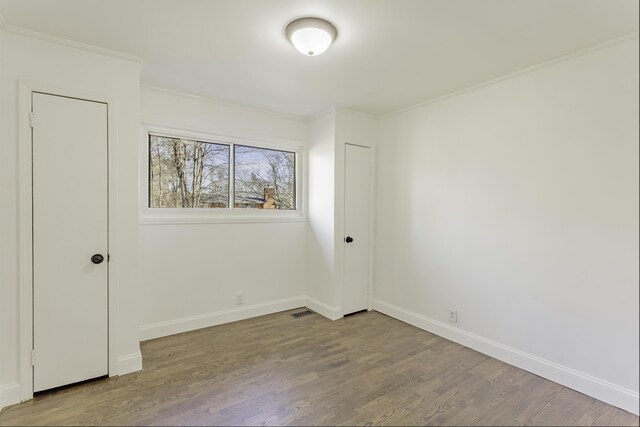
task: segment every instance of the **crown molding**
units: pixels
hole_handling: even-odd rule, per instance
[[[225,107],[234,108],[247,111],[259,113],[276,117],[283,119],[302,122],[308,122],[310,119],[304,116],[285,113],[262,108],[249,106],[199,95],[194,94],[147,84],[142,84],[139,86],[143,89],[171,95],[184,97]]]
[[[356,110],[352,110],[347,108],[338,107],[334,109],[337,112],[348,114],[362,118],[372,120],[377,120],[378,117],[365,113]]]
[[[335,107],[330,107],[329,109],[323,110],[315,115],[309,116],[308,121],[312,122],[333,113],[334,115],[337,110]]]
[[[331,107],[325,110],[324,110],[317,114],[308,117],[308,121],[314,121],[323,117],[331,113],[342,113],[351,115],[366,119],[372,120],[376,121],[379,117],[372,115],[359,111],[341,107]]]
[[[371,115],[354,110],[339,107],[331,108],[311,116],[304,116],[279,112],[262,108],[254,107],[164,88],[142,83],[141,88],[174,95],[186,97],[212,103],[223,106],[251,111],[291,120],[307,122],[316,120],[332,111],[343,112],[374,120],[380,120],[419,108],[450,98],[507,80],[578,57],[638,38],[640,33],[638,31],[571,53],[486,81],[415,104],[378,115]],[[144,61],[141,57],[107,49],[47,34],[8,24],[0,12],[0,29],[7,32],[100,54],[140,63]]]
[[[83,50],[120,59],[141,63],[143,62],[143,59],[137,56],[124,53],[80,42],[75,41],[52,35],[31,30],[21,27],[8,24],[4,20],[0,14],[0,27],[4,31],[26,37],[40,40],[56,44]]]
[[[637,31],[575,52],[563,55],[541,63],[474,85],[434,98],[406,107],[376,116],[374,117],[379,120],[383,119],[416,109],[450,98],[469,92],[523,75],[532,72],[575,58],[582,56],[619,44],[635,39],[639,38],[639,32]]]

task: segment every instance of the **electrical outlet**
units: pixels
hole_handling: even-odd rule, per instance
[[[237,294],[236,292],[236,297],[235,299],[236,305],[242,305],[244,302],[244,296],[242,292],[238,292]]]
[[[457,310],[452,310],[450,309],[448,313],[448,320],[453,323],[457,323],[457,317],[458,313]]]

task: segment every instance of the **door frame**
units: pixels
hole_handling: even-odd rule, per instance
[[[19,336],[18,358],[22,402],[33,398],[33,369],[31,361],[31,351],[33,347],[33,260],[32,227],[33,223],[32,158],[32,134],[30,122],[30,115],[32,107],[32,92],[41,93],[107,104],[107,135],[108,225],[108,247],[110,259],[107,266],[108,296],[108,376],[117,375],[117,280],[117,223],[117,183],[115,125],[115,115],[116,101],[112,95],[94,91],[61,86],[48,83],[18,80],[18,238]]]
[[[351,142],[347,141],[343,145],[342,155],[343,159],[342,199],[342,212],[341,225],[342,243],[341,248],[342,252],[341,256],[342,260],[341,271],[340,313],[344,316],[344,292],[345,288],[346,252],[345,247],[346,243],[344,240],[347,232],[346,227],[346,173],[347,168],[346,151],[348,145],[369,149],[370,176],[369,179],[369,216],[370,220],[369,229],[369,273],[367,303],[367,311],[373,310],[374,275],[375,271],[374,267],[375,255],[375,193],[376,173],[375,169],[376,159],[376,147],[359,142]]]

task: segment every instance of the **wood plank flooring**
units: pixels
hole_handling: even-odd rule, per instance
[[[260,425],[264,424],[331,425],[638,425],[638,417],[552,382],[376,312],[361,313],[333,322],[316,314],[296,319],[285,312],[158,339],[142,343],[144,371],[120,377],[96,380],[39,394],[32,400],[0,411],[0,425]]]

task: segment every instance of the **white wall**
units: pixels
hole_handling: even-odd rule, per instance
[[[85,90],[98,91],[116,97],[116,139],[118,158],[118,208],[117,223],[120,239],[116,247],[112,247],[112,261],[118,270],[118,355],[122,362],[119,371],[140,369],[138,332],[137,255],[137,189],[139,105],[139,63],[120,59],[5,32],[2,35],[0,85],[0,192],[2,201],[0,208],[0,292],[0,388],[11,389],[11,398],[5,398],[4,404],[13,403],[21,396],[14,391],[19,387],[18,334],[18,233],[18,196],[17,167],[18,149],[17,128],[18,80],[22,79]]]
[[[334,272],[335,265],[334,224],[335,200],[335,111],[331,110],[310,122],[309,127],[309,176],[308,197],[309,217],[308,255],[308,270],[306,288],[307,295],[315,300],[313,309],[318,311],[331,318],[339,317],[340,313],[339,307],[335,307],[334,294],[335,281]]]
[[[376,308],[433,329],[499,355],[503,344],[515,364],[531,363],[531,369],[546,373],[588,393],[637,413],[639,372],[638,289],[638,172],[638,38],[561,62],[523,75],[383,119],[380,123],[378,162],[376,296]],[[447,309],[458,309],[458,327],[465,335],[447,327]]]
[[[140,259],[142,298],[142,340],[242,318],[304,305],[305,283],[307,267],[306,249],[307,223],[302,222],[268,223],[167,224],[140,225]],[[305,144],[308,136],[307,121],[300,118],[232,105],[196,97],[144,87],[141,91],[141,114],[143,123],[182,130],[266,140],[275,139],[287,140],[293,144]],[[236,291],[244,294],[244,305],[235,305]]]
[[[0,411],[5,406],[18,397],[10,398],[4,397],[12,392],[8,388],[15,389],[14,394],[19,392],[15,382],[7,383],[3,382],[1,371],[0,372]],[[4,286],[2,285],[6,280],[7,276],[4,272],[5,266],[0,260],[0,308],[6,304],[4,301]],[[3,75],[3,44],[4,32],[2,29],[2,18],[0,18],[0,81],[2,81]],[[3,332],[4,328],[4,310],[0,310],[0,342],[4,342],[5,332]],[[0,196],[4,195],[3,185],[2,183],[7,181],[7,177],[3,172],[5,168],[0,168]],[[0,219],[7,217],[8,213],[7,208],[11,205],[7,203],[0,203]],[[4,144],[0,144],[0,159],[5,158],[5,151]],[[5,248],[2,244],[3,238],[0,238],[0,255],[5,255]],[[3,352],[0,347],[0,371],[4,365],[3,358]],[[2,124],[1,118],[0,124]]]

